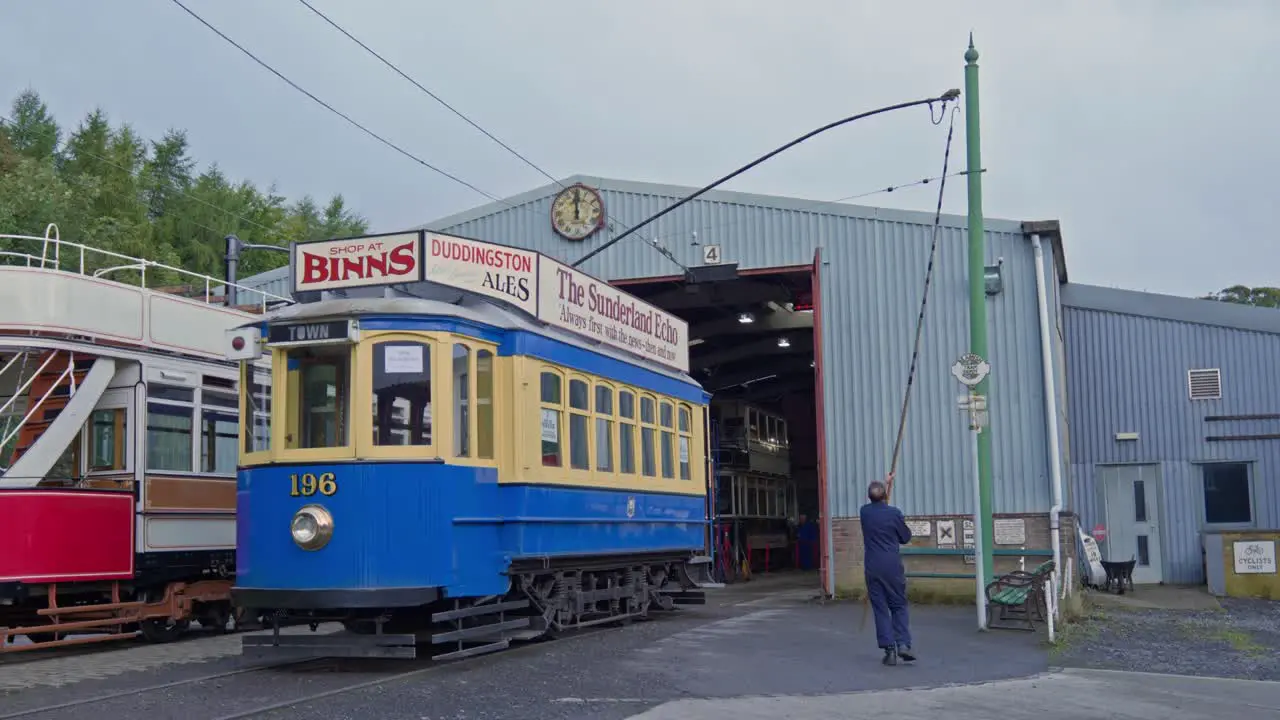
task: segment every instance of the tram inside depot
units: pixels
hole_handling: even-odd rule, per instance
[[[691,376],[712,394],[709,449],[713,462],[712,540],[717,581],[732,583],[784,572],[814,573],[813,582],[818,583],[821,523],[818,489],[818,441],[812,269],[804,267],[700,283],[670,281],[617,283],[623,289],[689,322]]]

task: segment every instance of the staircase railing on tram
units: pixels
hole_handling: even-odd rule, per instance
[[[213,276],[197,273],[150,260],[130,256],[78,243],[60,240],[57,224],[49,223],[43,237],[0,233],[0,241],[32,242],[32,252],[0,248],[0,258],[11,258],[26,266],[70,272],[84,276],[97,277],[126,270],[136,271],[139,286],[145,289],[158,290],[147,286],[147,274],[150,270],[154,279],[157,274],[171,274],[188,279],[189,287],[198,289],[203,285],[203,299],[208,304],[219,297],[214,291],[220,289],[224,294],[230,289],[235,289],[237,297],[257,297],[259,301],[252,303],[265,313],[269,305],[280,303],[291,304],[293,299],[227,281]],[[65,268],[62,256],[64,245],[70,256]],[[34,243],[40,243],[39,255],[34,252]],[[188,298],[199,299],[197,294]]]

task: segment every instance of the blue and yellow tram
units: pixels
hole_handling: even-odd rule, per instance
[[[272,635],[244,640],[264,647],[307,643],[318,655],[411,656],[419,642],[445,643],[448,654],[475,654],[569,628],[645,617],[651,611],[702,600],[696,576],[707,542],[706,428],[708,395],[687,374],[561,330],[484,297],[464,295],[453,302],[387,295],[294,304],[230,335],[243,358],[246,339],[271,357],[271,377],[252,377],[249,362],[243,369],[235,602],[284,620],[342,621],[348,631],[336,637]]]

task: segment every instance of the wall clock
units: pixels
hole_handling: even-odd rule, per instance
[[[551,220],[553,229],[567,240],[580,241],[591,235],[603,226],[605,218],[602,198],[597,190],[581,184],[575,184],[562,190],[554,197],[551,207]]]

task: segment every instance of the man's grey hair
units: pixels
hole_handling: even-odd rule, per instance
[[[867,495],[870,502],[884,502],[887,498],[887,487],[883,482],[875,481],[869,484]]]

